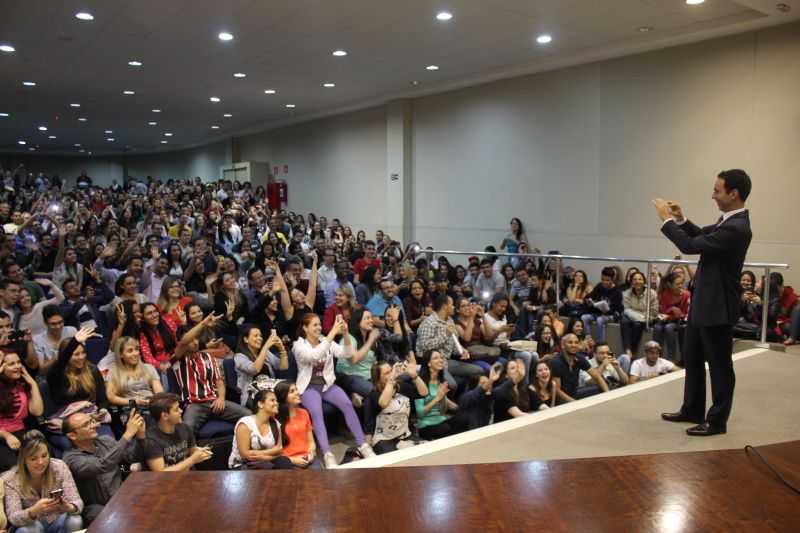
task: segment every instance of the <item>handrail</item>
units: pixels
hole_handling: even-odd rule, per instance
[[[649,288],[650,272],[652,264],[698,264],[697,260],[659,259],[647,259],[589,256],[560,254],[526,253],[493,252],[489,255],[516,257],[531,257],[553,259],[564,259],[594,261],[608,261],[628,263],[647,263],[646,286]],[[771,269],[788,269],[790,264],[782,263],[771,263],[745,262],[742,267],[764,268],[765,272],[763,288],[764,294],[762,300],[762,323],[760,341],[762,345],[766,343],[769,301],[769,278]],[[445,255],[471,255],[480,256],[488,254],[486,250],[480,251],[432,250],[420,248],[414,252],[415,257],[426,253]],[[561,261],[556,261],[556,270],[555,288],[556,296],[556,307],[561,303],[558,299],[560,292],[560,275]],[[650,305],[651,293],[648,289],[646,293],[647,312],[646,317],[646,327],[649,327],[650,319]]]

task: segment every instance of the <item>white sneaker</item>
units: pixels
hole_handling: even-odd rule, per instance
[[[362,407],[364,398],[356,393],[352,393],[350,397],[351,397],[351,401],[355,409],[356,408],[360,408]]]
[[[338,467],[338,464],[334,455],[332,452],[326,452],[323,456],[323,464],[326,469],[334,469]]]
[[[374,452],[369,444],[365,442],[358,447],[358,451],[362,458],[366,459],[377,456]]]

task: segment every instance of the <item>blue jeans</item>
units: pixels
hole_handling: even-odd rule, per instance
[[[581,319],[584,325],[584,332],[589,335],[592,322],[597,322],[597,334],[596,341],[600,343],[605,343],[606,327],[607,324],[615,321],[614,315],[600,315],[596,316],[592,314],[588,313],[581,316]]]
[[[674,322],[667,322],[657,321],[653,327],[652,339],[662,344],[662,340],[666,345],[666,352],[671,360],[674,360],[676,353],[676,333],[680,323]]]
[[[30,525],[21,527],[14,530],[18,533],[71,533],[83,529],[83,521],[80,515],[74,515],[63,513],[58,518],[48,525],[44,520],[36,520]]]
[[[358,376],[336,373],[336,384],[342,388],[347,394],[358,394],[364,398],[368,397],[372,390],[372,386],[371,382]]]
[[[796,305],[791,312],[791,316],[788,337],[794,340],[800,340],[800,305]]]

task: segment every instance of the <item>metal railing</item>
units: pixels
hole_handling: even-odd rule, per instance
[[[647,263],[646,287],[650,288],[650,273],[654,264],[674,264],[696,265],[698,261],[691,260],[639,258],[626,258],[534,253],[504,253],[494,252],[491,256],[524,257],[548,259],[556,259],[555,288],[557,307],[559,303],[561,272],[561,264],[563,259],[582,261],[598,261],[628,263]],[[769,280],[771,269],[787,269],[790,265],[783,263],[769,263],[747,262],[742,267],[764,269],[764,276],[762,306],[762,318],[760,342],[766,344],[769,302]],[[428,253],[443,255],[450,255],[485,256],[487,251],[467,251],[421,249],[415,253],[415,257]],[[647,307],[646,320],[647,327],[650,328],[650,314],[651,290],[646,290],[646,303]]]

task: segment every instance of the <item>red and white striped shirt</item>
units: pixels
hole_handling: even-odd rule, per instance
[[[191,403],[201,403],[214,400],[218,397],[216,382],[222,379],[214,357],[206,352],[199,352],[193,355],[187,354],[172,365],[174,369],[181,392],[182,399]]]

